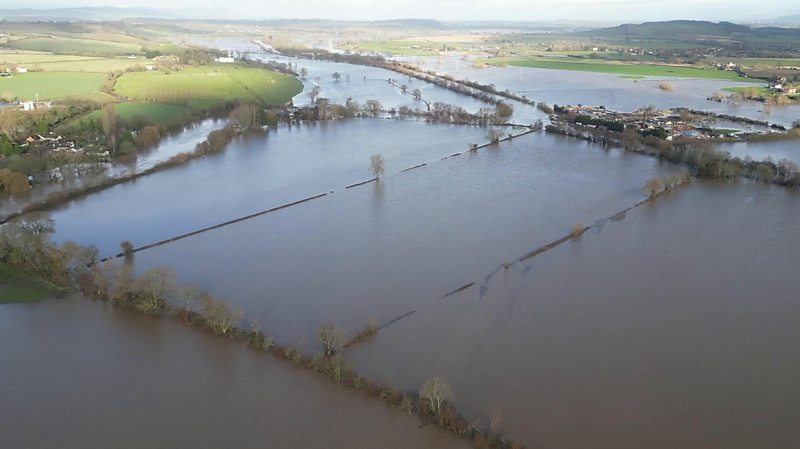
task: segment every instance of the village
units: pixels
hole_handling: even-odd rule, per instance
[[[685,109],[657,109],[653,107],[644,107],[632,112],[620,112],[607,109],[603,106],[568,106],[554,106],[556,114],[551,120],[552,124],[557,127],[576,125],[593,130],[603,130],[621,133],[627,129],[635,129],[644,136],[653,136],[670,141],[678,137],[695,139],[724,141],[743,141],[752,136],[779,133],[787,131],[784,127],[754,120],[728,116],[716,116]],[[742,129],[712,127],[712,122],[718,119],[723,119],[730,122],[736,122]]]

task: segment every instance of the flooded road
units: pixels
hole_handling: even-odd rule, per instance
[[[796,270],[800,193],[755,183],[713,184],[697,181],[690,186],[672,192],[547,253],[513,267],[457,295],[433,302],[347,353],[359,371],[405,388],[435,374],[449,380],[458,406],[470,420],[488,420],[497,410],[503,415],[503,430],[531,447],[610,449],[793,448],[800,439],[800,389],[796,381],[800,373],[800,306]]]
[[[464,448],[469,445],[431,426],[420,428],[419,419],[389,408],[382,402],[344,389],[305,370],[299,370],[252,351],[241,344],[207,335],[174,322],[137,315],[79,297],[32,304],[0,306],[0,378],[2,437],[0,445],[5,448],[117,449],[134,448],[296,448],[419,449]]]
[[[610,151],[575,140],[547,134],[534,134],[407,172],[385,176],[380,182],[333,194],[324,198],[138,253],[135,259],[139,271],[162,265],[174,267],[183,281],[200,286],[242,308],[247,316],[258,319],[278,341],[314,345],[313,336],[323,323],[333,323],[355,331],[371,320],[382,323],[410,312],[536,248],[568,234],[577,222],[589,224],[644,199],[643,186],[649,178],[677,173],[680,169],[653,159],[615,150]]]

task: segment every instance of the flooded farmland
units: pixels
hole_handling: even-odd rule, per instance
[[[418,419],[371,399],[353,393],[308,372],[294,368],[229,340],[212,337],[167,320],[150,319],[83,298],[77,297],[28,305],[3,305],[0,309],[0,375],[5,381],[0,385],[2,433],[2,447],[83,449],[120,448],[221,448],[273,448],[324,447],[420,449],[464,448],[469,446],[432,426],[421,428]]]
[[[355,330],[372,320],[383,323],[408,313],[538,247],[564,236],[579,222],[590,224],[644,199],[643,187],[648,179],[679,172],[679,168],[618,150],[607,151],[579,141],[546,134],[534,134],[406,172],[386,176],[377,184],[366,185],[139,253],[134,260],[139,271],[162,265],[174,267],[183,281],[204,288],[242,308],[249,317],[258,319],[278,340],[313,345],[313,335],[322,324],[331,323]]]
[[[611,74],[514,67],[498,67],[474,68],[471,62],[456,56],[443,57],[421,57],[407,58],[411,62],[441,73],[485,83],[491,83],[502,89],[507,89],[535,100],[560,105],[603,105],[611,110],[632,111],[645,106],[652,105],[660,109],[682,107],[761,120],[788,126],[800,116],[800,105],[778,106],[768,107],[763,102],[745,101],[737,103],[721,103],[708,100],[713,94],[724,88],[755,86],[760,84],[730,81],[665,77],[646,77],[642,79],[627,79]],[[672,84],[672,90],[667,91],[658,87],[663,80]]]
[[[503,429],[532,447],[607,449],[724,447],[730,449],[793,447],[799,438],[800,394],[795,382],[800,373],[800,352],[794,343],[800,336],[796,254],[800,200],[799,193],[754,183],[696,183],[671,193],[604,224],[580,238],[498,274],[468,290],[442,300],[429,301],[426,306],[348,353],[359,370],[404,387],[436,374],[451,381],[459,407],[473,419],[487,420],[496,412],[503,414]]]
[[[328,122],[281,128],[264,134],[245,136],[231,144],[223,153],[206,157],[178,167],[151,175],[133,182],[118,185],[93,195],[74,201],[51,214],[57,227],[56,240],[61,241],[71,240],[84,244],[96,244],[104,255],[115,253],[124,239],[140,246],[232,219],[345,187],[371,178],[370,156],[381,153],[386,160],[385,167],[387,175],[467,149],[470,143],[485,141],[485,129],[471,126],[432,125],[420,122],[366,119]],[[160,222],[160,226],[148,226],[155,221]],[[105,229],[99,235],[96,229]]]

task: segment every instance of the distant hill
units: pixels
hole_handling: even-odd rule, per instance
[[[683,39],[694,36],[711,37],[728,37],[738,35],[747,34],[752,31],[749,27],[728,22],[721,22],[717,23],[706,21],[677,20],[662,22],[647,22],[639,24],[625,24],[614,27],[597,29],[585,32],[580,34],[590,35],[595,37],[618,38],[656,38],[669,39],[679,37]]]
[[[793,25],[800,25],[800,14],[796,14],[794,15],[789,15],[776,18],[768,21],[770,23],[778,24]]]
[[[114,20],[133,17],[142,18],[177,18],[177,16],[164,11],[147,8],[127,7],[77,7],[73,8],[38,9],[30,8],[8,9],[0,9],[0,19],[10,21],[62,20]]]
[[[429,29],[444,29],[448,27],[444,24],[436,20],[428,19],[394,19],[392,20],[382,20],[370,22],[374,25],[381,27],[399,27],[406,28]]]
[[[800,45],[800,28],[768,27],[752,27],[726,22],[718,22],[683,20],[660,22],[648,22],[640,24],[627,24],[577,33],[577,35],[618,43],[630,43],[640,45],[666,46],[673,45],[684,46],[685,45],[735,47],[763,50],[784,50],[796,53]]]

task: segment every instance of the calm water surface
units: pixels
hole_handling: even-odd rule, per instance
[[[102,254],[116,253],[122,240],[129,240],[138,246],[157,241],[315,195],[341,189],[350,184],[370,179],[370,157],[378,153],[384,155],[386,174],[393,173],[467,149],[469,143],[485,141],[485,129],[468,126],[433,125],[414,121],[395,121],[376,119],[365,119],[321,123],[282,128],[263,134],[246,136],[229,145],[224,152],[123,184],[72,202],[51,214],[56,221],[56,240],[98,245]]]
[[[468,447],[463,442],[430,426],[420,428],[419,419],[385,406],[382,402],[342,388],[312,374],[275,361],[228,340],[212,337],[173,322],[126,313],[82,297],[38,303],[0,306],[0,378],[2,436],[0,448],[122,449],[127,448],[348,448],[431,449]]]
[[[381,331],[378,336],[347,353],[358,369],[406,388],[432,375],[442,376],[452,384],[460,408],[472,419],[488,419],[496,411],[502,412],[505,430],[532,447],[597,449],[752,448],[791,449],[800,441],[800,387],[796,381],[800,375],[800,308],[796,258],[800,239],[800,193],[758,184],[696,184],[669,194],[552,251],[478,283],[476,287],[443,300],[430,301],[415,314]]]
[[[241,307],[250,317],[258,318],[278,340],[314,345],[313,336],[322,323],[330,322],[354,330],[373,319],[381,323],[408,313],[540,246],[567,234],[576,222],[593,223],[643,199],[642,187],[649,178],[678,172],[676,168],[651,159],[616,150],[606,151],[579,141],[539,133],[408,172],[387,176],[379,183],[364,186],[136,254],[136,266],[141,270],[161,265],[174,267],[182,280],[205,288]]]

